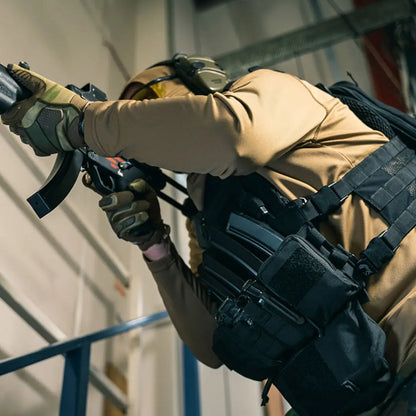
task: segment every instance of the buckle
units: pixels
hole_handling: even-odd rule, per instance
[[[334,182],[330,184],[329,183],[328,188],[329,188],[335,193],[340,200],[340,204],[341,204],[347,199],[350,194],[345,195],[344,197],[340,197],[340,196],[334,187],[334,185],[338,183],[339,182]]]
[[[374,274],[380,270],[382,266],[388,262],[393,256],[398,247],[399,246],[392,247],[388,240],[384,237],[387,231],[386,229],[378,236],[372,239],[366,249],[362,251],[360,255],[360,259],[357,264],[357,266],[360,271],[365,277],[369,277],[370,275]]]
[[[357,268],[362,275],[366,278],[370,277],[370,276],[376,272],[375,268],[371,266],[368,259],[360,259],[357,264]]]

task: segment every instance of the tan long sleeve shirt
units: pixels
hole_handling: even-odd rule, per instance
[[[367,127],[342,103],[306,82],[290,75],[269,70],[258,70],[237,80],[227,92],[205,96],[185,95],[179,84],[173,80],[165,98],[153,100],[135,101],[128,100],[89,104],[85,117],[85,140],[92,149],[101,155],[131,158],[167,169],[189,173],[188,190],[197,206],[201,207],[205,173],[225,178],[231,175],[242,175],[258,172],[277,186],[280,191],[290,198],[309,195],[324,186],[336,181],[368,155],[388,140],[382,134]],[[401,368],[415,351],[416,329],[416,256],[413,250],[416,245],[416,231],[412,230],[402,243],[391,262],[377,275],[371,278],[368,288],[371,301],[364,306],[370,316],[381,324],[387,335],[387,358],[393,369]],[[203,362],[214,367],[220,364],[211,350],[211,336],[215,326],[212,316],[203,306],[186,277],[191,272],[174,250],[169,257],[149,264],[168,311],[180,335],[196,356]],[[342,244],[346,249],[358,255],[367,245],[372,238],[387,228],[385,222],[358,197],[350,196],[343,205],[322,227],[322,231],[330,241]],[[197,246],[193,245],[191,263],[195,266],[199,260]],[[150,74],[135,81],[146,83],[153,75],[153,69]]]

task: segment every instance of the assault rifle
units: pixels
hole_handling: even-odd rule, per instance
[[[158,196],[178,209],[185,215],[190,215],[190,207],[185,203],[181,204],[161,190],[169,183],[187,196],[187,191],[184,187],[162,172],[160,168],[155,167],[133,160],[127,160],[120,157],[104,157],[97,154],[86,146],[73,151],[58,153],[52,171],[41,188],[27,199],[27,200],[40,219],[59,205],[66,197],[76,182],[80,171],[86,172],[83,178],[84,185],[91,187],[97,192],[103,195],[124,190],[135,179],[141,178],[147,181],[155,190]],[[29,97],[31,93],[16,83],[4,66],[0,64],[0,114],[4,113],[19,101]],[[65,87],[90,101],[106,101],[107,97],[105,93],[92,84],[87,84],[81,88],[71,84]],[[23,62],[18,64],[29,70],[28,65]]]

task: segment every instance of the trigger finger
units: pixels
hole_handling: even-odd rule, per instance
[[[129,187],[131,190],[140,194],[146,192],[148,188],[148,186],[147,182],[143,179],[136,179],[130,183]]]

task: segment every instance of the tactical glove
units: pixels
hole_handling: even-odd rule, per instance
[[[20,85],[33,93],[30,97],[17,103],[7,112],[2,115],[3,124],[9,125],[10,130],[21,137],[22,142],[31,146],[38,156],[45,156],[55,153],[72,150],[83,145],[83,139],[79,131],[79,122],[84,110],[89,102],[70,90],[35,73],[19,66],[10,64],[7,68],[8,72],[16,81]]]
[[[161,217],[159,204],[156,193],[150,185],[142,179],[138,179],[129,184],[129,190],[123,191],[105,196],[100,200],[99,205],[106,213],[112,228],[119,238],[120,238],[138,245],[141,250],[146,250],[151,246],[159,243],[169,235],[169,227],[163,224]]]

